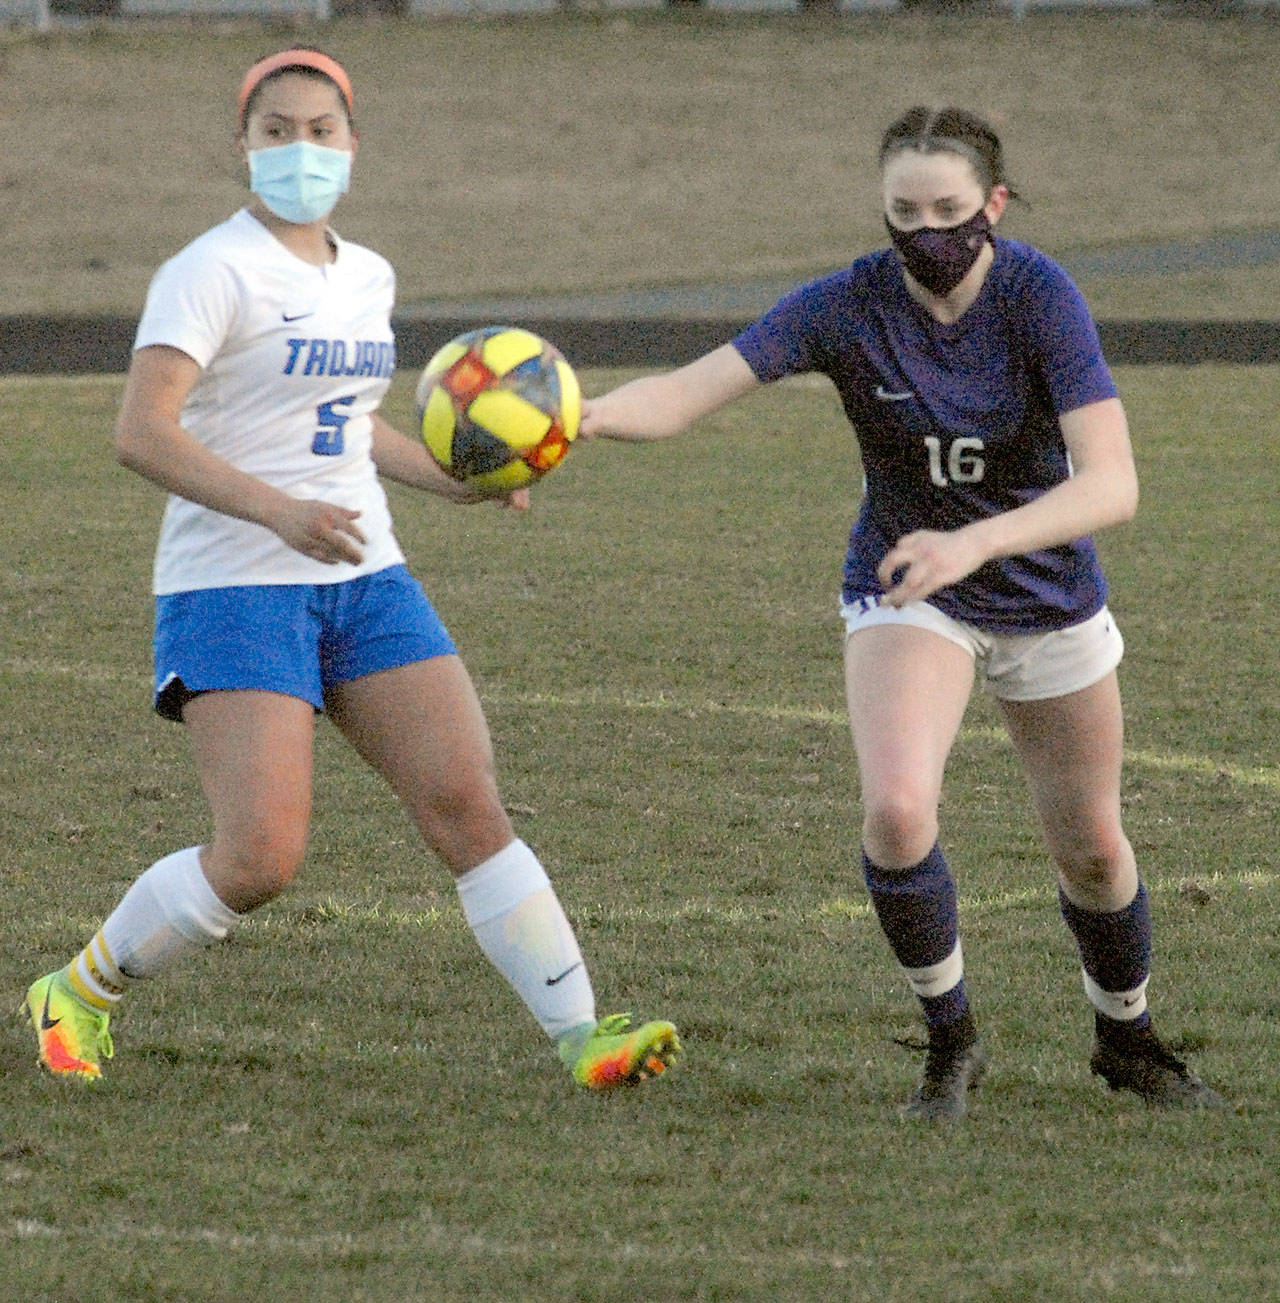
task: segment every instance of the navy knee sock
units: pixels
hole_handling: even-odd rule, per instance
[[[963,962],[958,930],[958,915],[955,885],[941,849],[936,844],[919,864],[900,871],[888,871],[876,865],[863,853],[864,876],[878,920],[921,1005],[927,1027],[932,1032],[953,1025],[970,1012],[963,977]]]
[[[1148,893],[1141,881],[1132,903],[1120,910],[1100,913],[1085,910],[1071,902],[1059,887],[1060,909],[1075,939],[1082,964],[1086,993],[1095,1010],[1100,1034],[1122,1030],[1117,1024],[1126,1024],[1134,1030],[1151,1024],[1145,995],[1152,955],[1152,934]]]

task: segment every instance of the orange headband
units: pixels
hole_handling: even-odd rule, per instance
[[[250,97],[259,84],[270,75],[285,68],[304,67],[320,72],[331,79],[338,87],[344,99],[349,113],[353,112],[353,95],[350,81],[344,69],[333,59],[316,51],[304,49],[288,49],[263,59],[251,67],[245,77],[240,88],[238,101],[240,118],[243,125],[247,105]]]

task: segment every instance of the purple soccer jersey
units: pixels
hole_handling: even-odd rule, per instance
[[[948,530],[1018,507],[1066,479],[1071,471],[1057,416],[1117,394],[1084,300],[1066,273],[1048,257],[1022,242],[994,238],[995,259],[976,300],[956,324],[940,324],[909,296],[898,259],[890,248],[866,256],[849,267],[798,288],[732,341],[761,382],[811,370],[831,377],[856,433],[866,480],[866,494],[852,530],[844,569],[843,596],[849,602],[883,593],[875,568],[897,539],[915,530]],[[992,632],[1017,633],[1068,627],[1096,614],[1106,598],[1105,582],[1090,537],[986,564],[967,578],[929,597],[942,612]]]

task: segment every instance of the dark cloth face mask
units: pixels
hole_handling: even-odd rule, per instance
[[[941,297],[955,288],[973,266],[990,235],[991,225],[985,210],[981,209],[970,218],[958,225],[946,228],[922,227],[909,231],[898,230],[886,217],[885,222],[893,245],[910,275],[929,292]]]

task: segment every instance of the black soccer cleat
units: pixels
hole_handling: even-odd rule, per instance
[[[1090,1059],[1091,1072],[1101,1077],[1112,1091],[1131,1091],[1153,1108],[1173,1109],[1226,1107],[1227,1100],[1192,1074],[1187,1065],[1162,1043],[1151,1028],[1147,1027],[1096,1035]]]
[[[900,1113],[904,1119],[931,1122],[953,1123],[962,1121],[967,1113],[969,1092],[978,1086],[987,1057],[971,1018],[965,1016],[960,1026],[930,1033],[923,1076]]]

